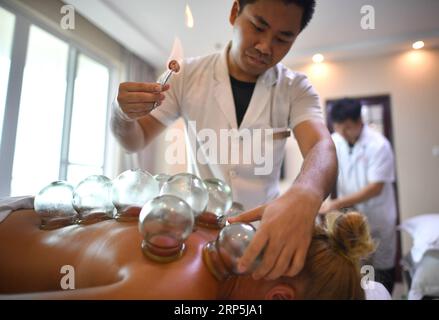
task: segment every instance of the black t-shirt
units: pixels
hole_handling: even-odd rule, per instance
[[[231,85],[235,104],[235,108],[238,127],[238,129],[241,124],[247,109],[250,103],[251,99],[256,83],[243,82],[236,79],[230,76]]]

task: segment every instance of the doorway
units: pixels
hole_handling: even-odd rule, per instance
[[[355,100],[361,103],[362,107],[362,118],[365,124],[369,125],[369,127],[383,134],[389,141],[394,151],[394,141],[391,111],[391,99],[389,95],[382,95],[378,96],[358,97],[345,97],[347,98]],[[402,282],[402,275],[400,263],[402,250],[401,247],[401,236],[400,231],[397,231],[397,248],[395,266],[395,282]],[[326,100],[326,121],[329,130],[332,134],[334,131],[333,124],[329,116],[332,106],[339,100],[337,99]],[[396,224],[400,225],[400,219],[398,195],[398,179],[395,171],[395,181],[393,184],[395,193],[395,197],[397,214],[397,219]],[[335,188],[331,194],[331,198],[336,198],[337,196]],[[396,159],[396,153],[394,152]]]

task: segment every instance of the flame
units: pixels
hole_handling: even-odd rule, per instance
[[[176,60],[180,65],[181,66],[183,62],[184,56],[183,47],[181,41],[177,36],[174,40],[174,43],[172,48],[171,53],[167,61],[166,66],[168,66],[169,62],[172,60]]]
[[[194,26],[194,21],[192,13],[190,8],[188,4],[187,3],[185,11],[186,19],[186,26],[189,28],[193,28]]]

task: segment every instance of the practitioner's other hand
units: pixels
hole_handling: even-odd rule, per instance
[[[242,273],[251,266],[258,255],[264,250],[262,261],[253,273],[253,277],[256,279],[264,278],[269,280],[273,280],[283,276],[287,276],[292,277],[296,275],[302,270],[311,240],[316,215],[321,205],[321,198],[313,193],[300,187],[296,186],[293,191],[288,193],[288,196],[283,196],[266,205],[244,213],[236,217],[230,218],[228,222],[251,222],[261,219],[261,224],[251,242],[239,262],[238,267]]]
[[[338,209],[338,205],[336,200],[325,200],[327,201],[323,202],[319,210],[319,213],[324,214],[325,214],[331,211],[336,210]]]

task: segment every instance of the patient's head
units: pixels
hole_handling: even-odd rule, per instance
[[[327,215],[325,221],[325,225],[316,225],[303,270],[295,277],[283,277],[273,281],[261,280],[256,281],[250,276],[232,277],[225,281],[220,290],[220,298],[241,299],[364,299],[364,292],[361,286],[360,260],[367,257],[374,250],[375,246],[370,236],[368,224],[365,216],[355,212],[344,213],[335,212]]]

